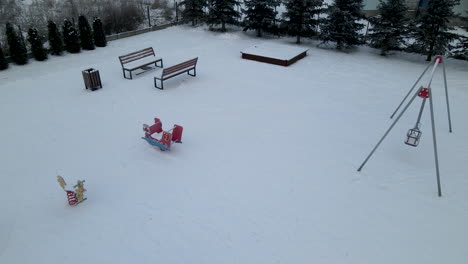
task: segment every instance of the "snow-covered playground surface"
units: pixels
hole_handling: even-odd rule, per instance
[[[376,50],[361,48],[349,54],[318,48],[310,42],[300,46],[308,49],[308,56],[288,67],[279,66],[241,59],[239,51],[259,43],[259,39],[237,32],[222,34],[182,26],[110,42],[108,47],[19,66],[0,72],[0,264],[48,263],[95,263],[240,264],[305,263],[336,264],[468,263],[468,62],[447,59],[446,63],[454,133],[449,134],[441,69],[436,72],[433,87],[443,197],[438,198],[428,107],[423,115],[421,144],[416,148],[403,144],[407,130],[414,125],[421,100],[417,99],[360,173],[356,169],[391,123],[389,116],[427,65],[423,57],[405,54],[383,58]],[[163,92],[153,87],[154,70],[129,80],[123,78],[118,56],[150,46],[170,66],[198,56],[197,77],[182,75],[165,82]],[[141,139],[143,123],[152,124],[153,117],[160,117],[166,130],[177,124],[184,126],[183,143],[174,145],[170,152],[162,152]],[[75,207],[68,207],[65,194],[55,179],[61,174],[69,186],[84,178],[87,201]],[[100,71],[104,88],[93,92],[84,89],[81,71],[91,67]],[[275,43],[296,46],[291,39],[270,39]]]

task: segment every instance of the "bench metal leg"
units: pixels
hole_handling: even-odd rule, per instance
[[[162,58],[159,62],[160,62],[160,66],[157,65],[158,61],[156,63],[155,61],[155,66],[158,67],[163,68],[163,62]]]
[[[155,88],[157,88],[161,90],[163,90],[163,80],[161,79],[154,78],[154,84]],[[157,80],[160,80],[161,84],[161,86],[160,88],[157,84]]]
[[[128,71],[128,70],[126,71],[130,72],[130,78],[127,77],[125,73],[125,71],[127,70],[123,69],[123,75],[125,79],[132,79],[132,71]]]
[[[190,74],[190,71],[192,70],[187,71],[188,75],[195,77],[196,75],[196,68],[193,69],[194,73],[192,74]]]

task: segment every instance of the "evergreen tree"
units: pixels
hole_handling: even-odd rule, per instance
[[[46,50],[43,46],[43,41],[41,35],[40,37],[36,28],[30,28],[28,31],[28,40],[31,46],[31,50],[33,55],[35,59],[39,61],[43,61],[47,59],[48,55]]]
[[[296,43],[300,44],[300,37],[310,37],[317,34],[316,29],[319,22],[318,18],[314,17],[322,12],[323,0],[288,0],[285,5],[286,7],[286,11],[283,15],[284,18],[283,25],[285,28],[288,35],[296,37]]]
[[[431,61],[433,55],[437,54],[444,55],[450,49],[450,42],[458,38],[458,35],[450,32],[453,28],[448,25],[449,18],[455,15],[453,7],[459,4],[459,0],[430,0],[427,9],[423,10],[417,19],[415,28],[413,30],[413,36],[416,41],[413,47],[415,50],[427,56],[426,60]]]
[[[64,49],[63,44],[63,42],[60,34],[56,25],[53,21],[48,21],[48,37],[51,54],[56,55],[61,55]]]
[[[237,0],[208,0],[208,8],[209,10],[207,16],[207,22],[210,26],[215,25],[221,24],[221,32],[225,32],[226,30],[225,24],[237,24],[237,18],[240,17],[240,13],[236,11],[235,6],[238,5]]]
[[[94,50],[95,48],[93,37],[91,30],[91,28],[85,16],[81,15],[78,20],[79,33],[81,46],[84,50]]]
[[[381,49],[381,55],[385,56],[389,50],[399,50],[404,43],[404,38],[408,32],[408,19],[405,18],[405,14],[407,10],[405,0],[380,0],[378,7],[380,14],[377,16],[369,19],[373,26],[368,36],[372,47],[379,48]]]
[[[277,12],[275,11],[275,7],[280,3],[273,0],[245,0],[244,4],[247,9],[243,10],[245,17],[243,22],[244,26],[244,31],[251,29],[255,30],[258,37],[262,37],[262,32],[275,32],[275,21]]]
[[[26,47],[23,38],[18,35],[15,31],[13,27],[10,23],[6,23],[6,32],[9,49],[10,59],[11,57],[12,61],[19,65],[23,65],[27,63],[28,61],[28,56]]]
[[[107,44],[106,36],[104,31],[102,22],[101,22],[100,18],[96,17],[93,21],[93,33],[96,46],[101,47],[105,47]]]
[[[8,63],[2,49],[1,43],[0,45],[0,70],[4,70],[8,68]]]
[[[184,0],[179,4],[184,6],[184,8],[182,11],[182,18],[187,21],[191,21],[193,27],[196,25],[198,21],[202,20],[204,16],[204,12],[203,9],[206,5],[206,1],[204,0]]]
[[[65,49],[66,50],[71,53],[79,53],[81,50],[78,35],[75,29],[72,24],[69,20],[65,19],[63,27],[63,35],[64,39]]]
[[[323,25],[321,28],[321,33],[320,37],[324,43],[331,41],[336,42],[336,48],[341,49],[350,47],[354,45],[361,44],[360,36],[359,32],[365,25],[358,23],[358,19],[364,18],[361,12],[363,4],[362,5],[363,0],[335,0],[328,10],[328,17],[324,21]]]

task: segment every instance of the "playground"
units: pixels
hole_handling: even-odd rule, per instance
[[[420,56],[404,53],[381,58],[378,50],[362,47],[348,53],[317,47],[315,42],[306,42],[299,47],[307,50],[307,55],[286,67],[241,58],[240,51],[267,42],[298,49],[293,39],[259,39],[240,31],[221,33],[179,26],[110,42],[108,47],[50,59],[41,63],[32,61],[27,65],[0,72],[0,147],[0,202],[0,263],[167,263],[176,264],[199,263],[247,264],[270,263],[380,263],[467,263],[468,221],[468,62],[445,59],[435,72],[431,85],[434,117],[431,121],[429,102],[418,119],[424,96],[417,96],[421,90],[419,84],[410,94],[415,98],[361,171],[356,171],[382,136],[396,120],[389,117],[429,64]],[[185,73],[164,81],[164,91],[154,86],[155,70],[133,75],[131,80],[123,77],[119,56],[149,47],[164,60],[164,66],[176,65],[189,59],[198,58],[195,78]],[[91,68],[99,70],[103,89],[85,89],[81,71]],[[438,196],[433,149],[432,120],[436,131],[442,196]],[[442,65],[446,70],[452,129],[449,133]],[[75,187],[85,193],[75,201],[78,205],[70,206],[65,193]],[[416,141],[408,142],[408,131],[417,128],[422,134]],[[62,175],[68,186],[60,188],[56,181]],[[420,81],[427,85],[432,66]]]

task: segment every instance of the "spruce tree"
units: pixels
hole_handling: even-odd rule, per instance
[[[275,32],[275,26],[274,24],[277,12],[276,13],[275,8],[278,4],[278,2],[273,0],[245,0],[244,4],[247,9],[243,10],[245,17],[243,22],[244,26],[244,31],[251,29],[255,30],[258,37],[262,37],[262,32]]]
[[[48,37],[51,54],[56,55],[60,55],[62,54],[64,49],[63,44],[62,38],[55,23],[52,21],[48,21]]]
[[[377,16],[369,19],[373,27],[368,35],[369,40],[372,47],[379,48],[381,49],[381,55],[385,56],[389,50],[399,50],[405,42],[404,39],[408,32],[408,19],[405,18],[405,14],[407,10],[407,7],[404,0],[380,0],[378,8],[380,14]]]
[[[9,49],[10,59],[11,57],[12,61],[19,65],[23,65],[27,63],[28,61],[28,56],[26,46],[24,42],[23,38],[18,35],[13,27],[10,23],[6,23],[6,32]]]
[[[240,17],[240,13],[236,11],[235,7],[239,3],[235,0],[208,0],[208,8],[209,10],[207,16],[207,23],[211,26],[221,24],[221,31],[224,32],[226,31],[226,24],[237,24],[237,18]]]
[[[63,33],[65,49],[66,50],[71,53],[79,53],[81,50],[78,35],[73,25],[69,20],[65,19],[63,27]]]
[[[99,47],[105,47],[107,44],[106,36],[104,31],[102,22],[101,22],[100,18],[96,17],[93,21],[93,33],[94,37],[95,45]]]
[[[192,26],[196,25],[198,21],[202,20],[204,17],[204,13],[203,9],[206,5],[206,1],[204,0],[185,0],[179,3],[184,6],[184,8],[181,13],[182,17],[185,21],[191,21]]]
[[[1,43],[0,45],[0,70],[4,70],[8,68],[8,63],[2,49]]]
[[[33,55],[35,59],[39,61],[43,61],[47,59],[48,57],[46,49],[43,47],[43,43],[41,35],[40,37],[36,28],[30,28],[28,31],[28,38],[27,38],[31,46],[31,50]]]
[[[289,0],[285,3],[286,11],[283,15],[284,18],[283,25],[288,35],[296,37],[296,43],[299,44],[302,37],[309,37],[313,36],[317,34],[316,29],[319,22],[317,15],[318,15],[322,12],[323,0]]]
[[[362,5],[363,0],[334,0],[334,3],[328,8],[328,17],[324,21],[323,25],[321,28],[321,33],[320,37],[324,43],[331,41],[336,42],[336,48],[339,49],[348,48],[361,43],[361,37],[359,32],[365,25],[358,23],[358,19],[364,18],[361,12],[363,4]]]
[[[449,49],[452,41],[458,38],[458,35],[450,32],[448,32],[454,28],[449,26],[449,18],[455,15],[453,7],[459,4],[459,0],[430,0],[427,9],[423,10],[416,21],[416,25],[413,32],[413,36],[416,41],[414,46],[415,50],[427,56],[426,60],[431,61],[433,55],[439,54],[440,55],[444,55]]]
[[[94,50],[95,48],[93,37],[91,30],[91,28],[85,16],[81,15],[78,20],[79,33],[81,46],[84,50]]]

